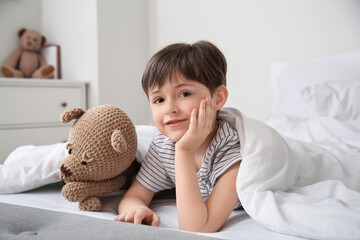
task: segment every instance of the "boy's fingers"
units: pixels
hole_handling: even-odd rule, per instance
[[[117,215],[114,219],[116,221],[124,221],[125,219],[125,214],[124,213],[122,214]]]
[[[151,215],[153,215],[152,219],[151,226],[158,227],[160,226],[160,219],[158,215],[154,213]]]
[[[213,106],[214,108],[212,101],[209,101],[208,105],[207,103],[207,116],[206,118],[210,121],[207,121],[207,125],[206,127],[210,129],[211,130],[212,130],[214,115],[214,111]]]
[[[134,224],[142,224],[142,222],[144,218],[145,217],[143,212],[136,212],[134,218]]]
[[[127,222],[133,223],[134,221],[134,214],[128,214],[124,217],[124,221]]]
[[[118,215],[113,219],[116,221],[128,222],[136,224],[145,224],[157,227],[160,226],[160,219],[158,215],[150,210],[148,211],[140,211],[142,210],[128,213],[123,213]]]
[[[196,121],[197,111],[196,109],[193,109],[191,113],[190,122],[190,127],[189,125],[190,130],[191,130],[195,131],[196,129],[197,119]]]
[[[198,123],[198,127],[199,129],[203,129],[204,125],[206,121],[206,116],[208,113],[207,108],[208,102],[206,97],[205,99],[203,99],[200,103],[199,110]]]

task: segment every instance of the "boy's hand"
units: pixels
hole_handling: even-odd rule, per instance
[[[206,97],[200,103],[199,110],[193,109],[190,120],[189,128],[187,131],[176,144],[176,148],[179,149],[195,152],[205,140],[210,133],[213,129],[215,120],[213,105]]]
[[[146,206],[142,206],[132,211],[123,213],[115,217],[114,220],[117,221],[127,222],[137,224],[144,224],[158,227],[160,224],[160,219],[158,215]]]

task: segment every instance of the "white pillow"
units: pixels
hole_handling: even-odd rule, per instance
[[[360,81],[360,51],[357,51],[336,56],[321,58],[298,62],[287,62],[273,61],[271,62],[272,82],[274,94],[273,115],[284,115],[308,119],[312,117],[313,113],[309,108],[308,104],[304,99],[300,91],[303,88],[314,84],[326,82],[353,81]]]
[[[309,109],[315,116],[328,117],[335,118],[341,120],[351,120],[360,119],[360,81],[350,81],[348,82],[327,82],[306,87],[301,90],[301,93],[305,100],[309,105]]]
[[[65,148],[66,143],[57,143],[57,144],[37,146],[31,145],[27,145],[19,147],[16,149],[8,156],[3,165],[0,164],[0,194],[7,194],[20,192],[32,189],[51,183],[60,181],[59,174],[59,169],[63,160],[67,155],[67,151]]]
[[[136,161],[141,164],[144,160],[147,152],[153,139],[153,136],[156,129],[154,126],[142,125],[135,125],[136,129],[138,141],[138,144],[136,156]]]

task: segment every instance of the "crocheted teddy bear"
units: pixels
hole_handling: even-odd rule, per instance
[[[73,108],[66,111],[60,116],[61,122],[67,123],[73,119],[77,119],[76,120],[70,130],[67,147],[68,155],[60,167],[60,178],[66,183],[62,190],[62,195],[68,200],[72,202],[79,202],[79,209],[85,211],[101,211],[101,202],[99,197],[107,195],[120,189],[128,187],[138,170],[140,165],[134,160],[137,148],[137,137],[135,128],[129,117],[121,110],[117,107],[112,105],[101,105],[85,111],[80,108]]]

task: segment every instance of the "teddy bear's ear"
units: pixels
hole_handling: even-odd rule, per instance
[[[76,118],[78,118],[82,116],[85,112],[85,111],[80,108],[72,108],[68,110],[67,110],[61,114],[60,119],[61,122],[63,123],[67,123]]]
[[[42,36],[42,41],[41,46],[44,46],[46,42],[46,37],[44,36]]]
[[[127,150],[127,143],[125,139],[120,130],[114,130],[114,131],[111,137],[111,143],[115,151],[119,152],[123,152]]]
[[[18,36],[21,37],[26,30],[25,28],[21,28],[18,32]]]

